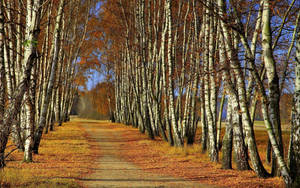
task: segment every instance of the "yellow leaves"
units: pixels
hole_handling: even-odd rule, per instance
[[[92,162],[95,155],[95,150],[94,152],[85,138],[85,133],[79,125],[79,123],[66,123],[62,127],[56,128],[56,132],[51,132],[43,137],[40,150],[40,154],[33,157],[34,161],[33,163],[21,163],[23,155],[23,152],[18,152],[12,155],[15,161],[9,161],[4,171],[0,171],[0,187],[5,186],[3,185],[14,187],[18,186],[25,187],[79,187],[75,179],[85,174],[89,173],[89,166],[92,166]]]
[[[112,83],[108,82],[100,82],[102,83],[98,83],[94,88],[87,92],[87,95],[91,97],[88,98],[92,101],[90,101],[93,105],[94,109],[100,114],[104,116],[109,116],[109,111],[114,105],[114,88]]]
[[[283,181],[279,178],[262,179],[257,177],[253,171],[249,171],[225,170],[221,169],[221,163],[211,163],[207,153],[202,155],[201,147],[199,142],[192,146],[185,145],[183,148],[178,148],[172,147],[167,143],[158,138],[157,140],[149,140],[147,136],[139,133],[139,131],[130,127],[117,124],[108,125],[114,132],[120,132],[126,144],[121,145],[120,156],[131,162],[135,163],[136,165],[145,170],[154,173],[167,175],[175,177],[182,177],[186,179],[190,179],[203,184],[210,184],[223,187],[283,187]],[[260,142],[263,140],[268,140],[265,131],[256,131],[256,132],[260,153],[264,152],[266,142]],[[196,141],[200,141],[201,129],[197,131]],[[284,142],[289,140],[284,136]],[[222,134],[224,134],[224,130],[222,130]]]

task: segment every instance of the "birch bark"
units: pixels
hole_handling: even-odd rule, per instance
[[[161,57],[160,61],[162,64],[162,85],[164,93],[164,100],[163,98],[164,104],[164,120],[167,131],[168,139],[170,145],[173,146],[174,144],[174,138],[172,133],[172,129],[169,114],[168,101],[168,92],[169,94],[167,87],[167,67],[165,59],[165,41],[168,29],[168,24],[169,24],[166,18],[167,16],[167,8],[165,4],[164,9],[164,17],[163,15],[164,20],[163,23],[164,23],[163,27],[163,31],[162,35],[160,53],[161,51]]]
[[[0,0],[0,129],[0,136],[1,140],[0,145],[0,168],[2,168],[5,166],[5,162],[4,155],[7,140],[6,135],[7,133],[4,132],[4,124],[3,124],[5,108],[5,75],[4,56],[4,43],[5,37],[4,28],[4,24],[5,18],[4,20],[3,5],[3,0]]]
[[[1,164],[0,168],[3,168],[5,164],[4,161],[4,154],[7,141],[9,134],[10,134],[11,126],[13,122],[19,113],[23,98],[24,94],[28,89],[31,75],[31,71],[33,66],[34,61],[37,57],[36,51],[37,47],[36,42],[38,38],[40,22],[41,6],[42,0],[36,0],[32,1],[28,0],[27,3],[26,26],[25,32],[26,30],[25,41],[26,43],[24,49],[24,61],[23,59],[24,66],[24,70],[23,70],[20,84],[17,87],[13,95],[5,113],[4,121],[2,125],[0,125],[1,134],[0,157],[0,164]]]
[[[60,40],[61,34],[60,36],[61,28],[62,16],[65,2],[64,0],[60,0],[59,5],[58,13],[57,13],[54,31],[53,43],[54,47],[52,48],[53,50],[52,64],[50,76],[49,81],[47,88],[47,92],[44,95],[45,100],[43,105],[39,122],[36,132],[35,131],[34,142],[33,150],[37,155],[39,147],[42,134],[45,126],[48,107],[49,105],[55,79],[57,70],[58,59],[58,55],[60,48]]]
[[[33,138],[35,118],[34,106],[35,100],[35,84],[33,84],[34,80],[35,80],[34,75],[35,75],[34,72],[36,70],[33,70],[31,76],[32,76],[29,90],[25,93],[25,115],[26,121],[24,133],[25,137],[24,140],[24,157],[23,161],[26,162],[32,162],[33,158],[32,157],[32,150]]]
[[[282,139],[281,128],[280,113],[279,106],[280,96],[279,83],[279,79],[276,68],[276,64],[273,56],[272,41],[271,27],[270,22],[271,18],[270,7],[270,0],[264,0],[263,10],[262,17],[262,41],[263,55],[267,78],[268,78],[269,94],[269,113],[271,122],[276,138],[281,156],[283,156],[283,150]],[[273,153],[272,171],[272,175],[279,175],[280,172],[276,162],[276,157]]]
[[[226,123],[225,132],[222,143],[222,168],[225,169],[232,169],[232,152],[233,136],[232,117],[232,112],[231,103],[228,102],[227,107],[227,112]]]
[[[236,76],[237,82],[237,87],[239,98],[236,100],[240,101],[240,105],[242,116],[242,120],[245,127],[246,137],[248,138],[247,141],[248,148],[250,153],[250,157],[253,168],[254,171],[261,177],[266,177],[268,174],[264,168],[262,164],[261,160],[259,156],[255,139],[254,131],[252,125],[248,107],[247,106],[246,96],[245,89],[245,84],[243,81],[243,76],[240,71],[240,66],[232,52],[232,46],[230,45],[229,32],[225,23],[222,19],[221,21],[221,25],[223,29],[225,46],[226,46],[226,51],[228,55],[229,58],[231,58],[231,65],[233,69]],[[225,6],[224,0],[218,0],[219,12],[219,14],[223,16],[225,12],[224,11],[224,4]]]
[[[205,112],[207,119],[208,128],[209,148],[209,152],[210,160],[215,162],[218,161],[218,154],[216,142],[216,137],[215,114],[214,116],[215,109],[211,108],[215,108],[215,104],[211,104],[216,102],[215,99],[215,88],[213,89],[211,88],[215,86],[213,75],[213,51],[212,53],[213,48],[212,44],[213,36],[213,23],[210,9],[206,7],[206,11],[205,34],[205,52],[204,57],[205,55],[204,64],[204,71],[205,77],[204,81],[205,101]],[[207,6],[211,6],[211,1],[207,0],[206,3]]]
[[[287,186],[290,186],[291,182],[291,178],[289,172],[279,149],[275,134],[273,130],[271,121],[270,120],[268,108],[268,98],[263,84],[256,69],[255,63],[255,59],[254,54],[252,54],[251,50],[247,42],[246,38],[243,34],[239,33],[243,45],[245,49],[247,58],[250,65],[251,70],[252,69],[251,73],[257,84],[262,96],[262,111],[264,119],[265,126],[267,130],[270,141],[275,155],[276,155],[277,161],[278,164],[282,175]]]
[[[169,81],[168,86],[168,91],[170,100],[169,101],[169,106],[171,119],[172,131],[173,129],[174,142],[175,146],[182,147],[183,145],[183,139],[179,130],[178,122],[176,120],[174,105],[174,81],[172,77],[173,75],[174,69],[174,65],[172,61],[172,17],[171,0],[167,0],[165,1],[166,11],[166,21],[168,24],[168,42],[167,47],[168,45],[167,53],[169,78],[168,81]]]
[[[300,183],[300,26],[298,25],[296,29],[297,29],[296,51],[296,56],[295,61],[296,65],[295,70],[295,74],[296,76],[295,81],[294,108],[292,119],[291,133],[289,151],[289,163],[290,173],[292,177],[293,181],[293,187],[299,187]]]

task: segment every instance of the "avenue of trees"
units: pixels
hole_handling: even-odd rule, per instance
[[[93,9],[95,2],[91,0],[0,0],[0,169],[5,166],[5,159],[11,153],[6,150],[9,139],[11,139],[16,148],[24,152],[24,162],[32,162],[32,153],[38,154],[41,139],[43,132],[47,132],[53,130],[55,121],[59,125],[69,120],[69,116],[75,95],[83,70],[78,62],[84,53],[82,49],[87,35],[88,20]]]
[[[182,147],[186,144],[194,144],[197,127],[202,128],[201,141],[202,151],[208,154],[212,162],[221,162],[224,169],[232,169],[232,163],[236,164],[237,170],[252,170],[260,177],[282,176],[288,188],[300,186],[300,0],[60,0],[0,0],[0,169],[5,167],[5,158],[10,154],[7,149],[9,140],[20,150],[24,152],[24,162],[33,161],[32,153],[38,154],[42,134],[54,129],[54,123],[60,125],[68,120],[78,88],[88,79],[87,71],[91,68],[98,68],[104,76],[104,82],[99,84],[85,95],[98,113],[109,115],[114,121],[133,126],[153,139],[160,137],[174,147]],[[263,165],[256,143],[254,125],[258,111],[262,116],[268,137],[268,153],[272,167],[271,173],[267,171]],[[290,142],[288,146],[283,146],[281,107],[283,96],[293,96],[292,109],[286,109],[286,113],[290,113]],[[221,136],[222,113],[226,113],[225,134]],[[284,148],[288,148],[288,154],[284,154]]]
[[[260,177],[282,176],[287,186],[299,187],[300,179],[300,38],[300,0],[274,0],[174,0],[103,0],[101,3],[102,11],[98,14],[99,20],[97,24],[100,33],[94,35],[93,46],[100,56],[106,70],[110,70],[113,77],[110,81],[114,84],[115,104],[113,111],[113,120],[136,127],[152,139],[159,136],[173,146],[183,147],[185,143],[194,144],[197,126],[202,128],[201,143],[203,152],[207,152],[212,162],[221,161],[223,169],[231,169],[233,161],[239,170],[252,170]],[[272,166],[271,172],[267,172],[259,155],[255,137],[254,126],[257,109],[258,103],[269,139],[268,152]],[[289,146],[283,146],[282,137],[282,127],[280,113],[280,101],[283,95],[293,95],[293,108],[285,111],[291,113],[290,129],[291,133]],[[222,112],[226,112],[225,136],[221,137]],[[289,147],[288,158],[285,158],[284,147]]]

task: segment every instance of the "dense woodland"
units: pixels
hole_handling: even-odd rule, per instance
[[[24,161],[28,162],[32,161],[32,153],[38,153],[39,144],[43,133],[52,130],[55,122],[59,125],[68,120],[75,96],[80,93],[82,100],[88,101],[79,106],[87,109],[93,105],[96,112],[107,115],[114,121],[135,127],[153,139],[160,137],[174,147],[195,144],[196,128],[201,128],[201,140],[202,152],[207,153],[212,162],[221,162],[224,169],[232,169],[232,163],[236,164],[237,170],[252,170],[261,178],[282,176],[287,187],[297,187],[300,183],[300,20],[300,0],[294,0],[215,0],[72,0],[0,0],[0,169],[5,166],[7,142],[11,137],[17,148],[24,151]],[[263,165],[257,148],[254,127],[258,114],[263,120],[268,136],[268,159],[272,166],[271,172],[267,171]],[[103,82],[96,85],[92,90],[83,92],[85,83],[92,68],[101,73]],[[287,125],[284,130],[290,131],[290,145],[283,145],[282,136],[283,121]],[[225,125],[225,134],[221,137],[221,129]],[[288,154],[284,154],[284,148],[288,148]]]

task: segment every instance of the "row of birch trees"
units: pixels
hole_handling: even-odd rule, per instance
[[[59,126],[64,122],[68,121],[75,94],[78,86],[75,82],[76,76],[80,71],[76,63],[81,53],[81,47],[85,39],[90,11],[93,2],[90,0],[76,0],[72,1],[62,0],[0,0],[0,168],[5,167],[5,159],[13,150],[7,151],[8,142],[10,139],[17,149],[24,151],[24,162],[32,162],[32,153],[38,154],[39,148],[43,133],[54,129],[54,123],[57,122]]]
[[[259,177],[282,176],[287,186],[299,186],[300,162],[299,78],[300,30],[300,2],[295,0],[278,1],[268,0],[244,0],[240,1],[210,0],[114,0],[112,1],[103,1],[101,16],[105,34],[103,38],[107,45],[103,52],[103,61],[111,63],[114,67],[115,102],[114,119],[118,122],[136,127],[152,139],[158,136],[173,145],[179,147],[183,147],[185,143],[194,144],[197,127],[202,128],[201,143],[203,152],[207,152],[212,162],[221,161],[223,169],[231,169],[233,161],[239,170],[247,170],[252,169]],[[294,91],[294,105],[292,113],[291,133],[288,158],[284,158],[279,102],[282,94],[290,89]],[[261,161],[256,143],[254,128],[255,115],[258,102],[260,102],[264,123],[269,139],[269,154],[271,150],[272,172],[267,172]],[[221,129],[222,115],[226,112],[225,135],[221,137]],[[222,151],[222,159],[219,158]]]

